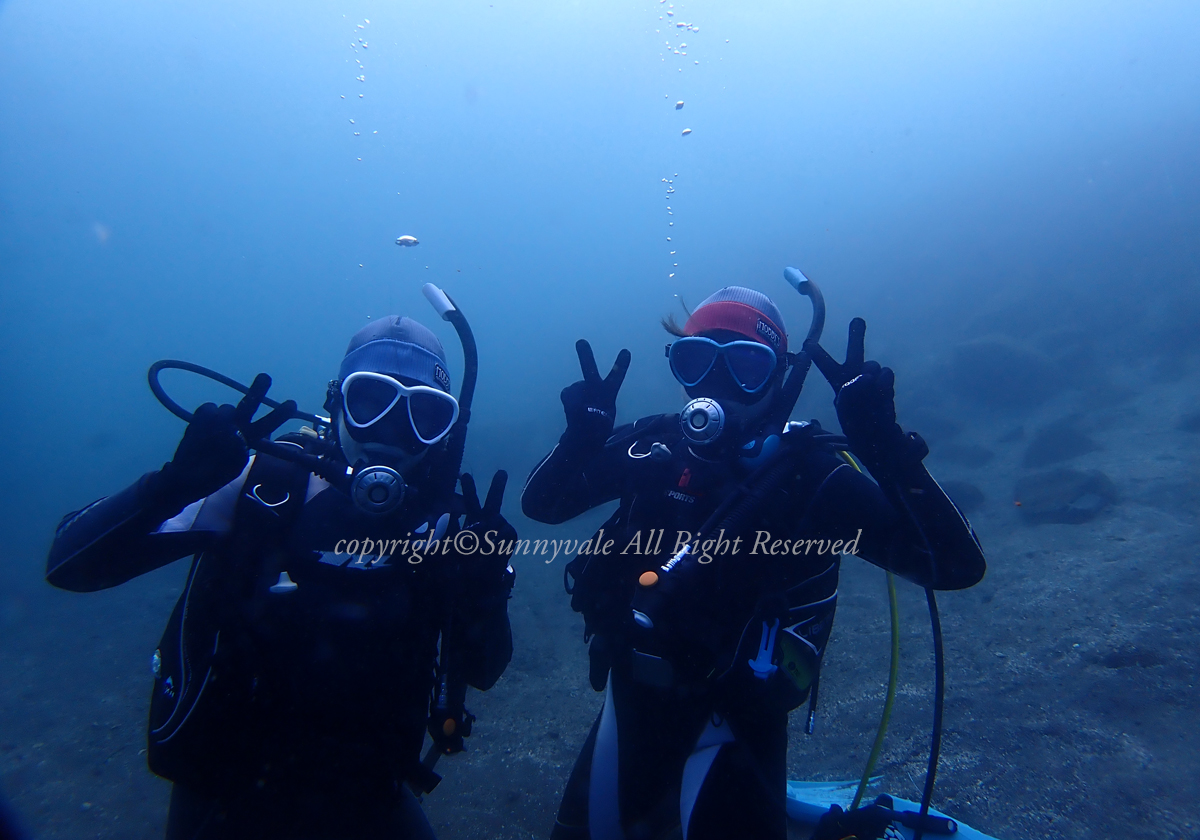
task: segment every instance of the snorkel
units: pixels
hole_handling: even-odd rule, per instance
[[[330,417],[297,411],[294,416],[311,424],[301,432],[311,440],[307,447],[290,441],[249,440],[245,443],[252,449],[300,465],[352,499],[359,510],[370,514],[383,515],[398,509],[409,495],[403,476],[392,466],[368,463],[365,459],[351,465],[338,442],[337,422],[327,394],[326,408]],[[452,495],[465,448],[466,433],[478,370],[478,354],[472,331],[465,317],[447,294],[432,283],[426,283],[421,291],[440,317],[454,327],[463,349],[464,372],[458,398],[458,416],[442,443],[441,462],[433,472],[432,498],[442,500]],[[167,395],[159,380],[161,370],[176,369],[195,373],[247,395],[249,387],[208,368],[187,361],[159,360],[148,369],[149,387],[159,402],[173,414],[189,424],[194,416]],[[280,403],[264,396],[261,404],[277,409]]]

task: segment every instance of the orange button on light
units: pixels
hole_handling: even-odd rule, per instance
[[[640,575],[639,580],[640,585],[644,587],[649,587],[653,586],[658,582],[659,578],[658,574],[654,571],[650,570],[645,572]]]

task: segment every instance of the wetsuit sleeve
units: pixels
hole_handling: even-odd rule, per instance
[[[918,585],[941,590],[963,589],[977,584],[985,574],[986,562],[977,538],[968,521],[919,462],[902,467],[876,470],[881,473],[879,484],[854,467],[828,454],[821,461],[825,468],[814,471],[822,476],[800,530],[827,534],[833,538],[854,541],[853,553]]]
[[[575,440],[566,432],[552,451],[535,466],[528,478],[522,493],[522,510],[531,520],[549,524],[561,524],[594,507],[617,498],[621,495],[621,459],[635,425],[625,425],[619,429],[600,447]]]
[[[46,580],[58,588],[81,592],[106,589],[202,550],[228,530],[247,469],[236,479],[210,496],[186,505],[171,501],[162,491],[158,472],[147,473],[130,487],[65,516],[57,528],[47,561]]]

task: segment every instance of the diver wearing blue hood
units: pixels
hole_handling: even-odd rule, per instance
[[[388,317],[355,333],[329,392],[322,431],[269,437],[296,409],[291,401],[253,421],[271,380],[261,373],[238,406],[206,404],[196,410],[171,461],[124,490],[63,518],[50,551],[46,579],[59,588],[87,592],[110,587],[191,554],[192,570],[154,656],[148,758],[152,771],[174,781],[167,838],[430,838],[434,835],[411,791],[436,785],[431,757],[459,750],[473,719],[461,704],[468,684],[486,691],[503,673],[513,651],[506,604],[515,577],[505,552],[464,556],[453,550],[453,537],[462,530],[515,540],[515,532],[499,513],[506,475],[499,471],[482,506],[470,476],[462,476],[463,494],[454,493],[459,461],[445,457],[452,434],[466,427],[450,384],[444,349],[432,332],[410,318]],[[423,762],[419,753],[427,726],[436,744]]]
[[[681,328],[670,318],[663,325],[676,337],[666,350],[671,371],[691,399],[679,414],[652,416],[614,429],[616,398],[631,358],[623,349],[609,374],[602,379],[587,341],[576,343],[584,378],[561,392],[568,426],[556,446],[533,470],[523,491],[522,508],[532,520],[560,524],[600,504],[619,499],[617,510],[565,571],[573,607],[584,615],[593,687],[606,698],[567,783],[552,838],[621,839],[785,838],[787,714],[808,699],[811,727],[821,662],[833,621],[841,551],[853,553],[924,587],[956,590],[974,585],[984,576],[984,557],[968,523],[923,467],[924,443],[896,425],[891,370],[863,360],[863,322],[854,319],[846,365],[834,363],[810,335],[802,354],[789,354],[782,315],[766,294],[729,286],[704,300]],[[817,423],[787,423],[811,358],[831,383],[845,438],[824,432]],[[831,818],[820,829],[838,839],[853,832]],[[868,468],[874,482],[841,452],[848,449]]]

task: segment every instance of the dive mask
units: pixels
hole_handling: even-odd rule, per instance
[[[356,440],[386,443],[405,440],[414,435],[417,441],[426,446],[438,443],[449,433],[459,415],[459,404],[452,395],[436,388],[422,385],[407,385],[390,375],[366,371],[350,373],[340,384],[345,424]]]
[[[698,385],[713,369],[719,361],[723,362],[737,386],[745,393],[751,395],[756,394],[769,384],[777,366],[778,358],[771,346],[754,341],[742,340],[720,343],[704,336],[692,336],[678,339],[667,347],[667,353],[672,373],[680,383],[689,388]]]

